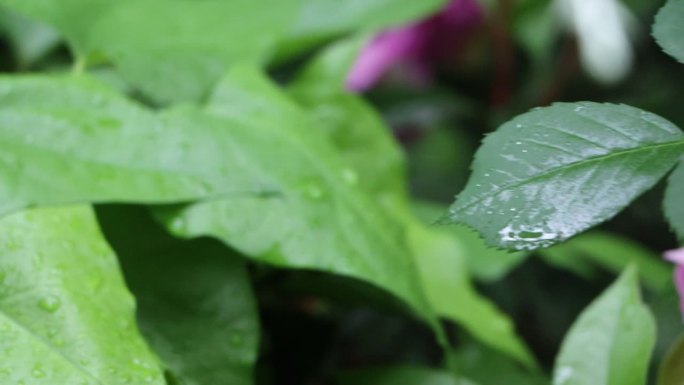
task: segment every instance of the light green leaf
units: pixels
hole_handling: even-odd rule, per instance
[[[338,377],[341,385],[476,385],[475,383],[463,378],[458,377],[448,371],[430,368],[413,366],[397,366],[393,367],[374,368],[345,372]]]
[[[674,343],[663,360],[658,372],[657,385],[681,385],[684,381],[684,337],[680,336]]]
[[[530,367],[535,366],[535,360],[523,342],[516,334],[514,325],[509,317],[497,309],[495,305],[486,298],[477,293],[469,280],[463,255],[465,251],[450,233],[436,229],[428,229],[419,224],[415,224],[408,229],[411,246],[416,258],[427,296],[434,309],[442,316],[455,321],[474,336],[486,344],[514,358]]]
[[[0,383],[7,384],[43,385],[66,384],[121,385],[130,383],[165,384],[160,367],[137,330],[134,317],[134,301],[124,284],[115,256],[102,237],[90,208],[81,206],[31,210],[0,219]]]
[[[262,181],[263,186],[272,186],[276,194],[234,196],[161,211],[160,215],[175,234],[190,237],[208,235],[215,236],[250,257],[284,267],[314,269],[357,278],[375,284],[401,298],[436,327],[436,321],[424,297],[411,255],[405,242],[402,226],[378,207],[358,186],[358,175],[337,156],[336,152],[302,111],[257,71],[249,67],[237,67],[231,71],[218,88],[208,108],[209,114],[189,114],[186,119],[188,130],[220,130],[236,141],[223,150],[236,156],[236,162],[221,171],[235,179],[235,185],[243,185],[245,180]]]
[[[663,203],[665,215],[670,225],[680,240],[680,241],[684,242],[684,163],[682,161],[669,177],[664,199]]]
[[[684,64],[684,42],[681,37],[684,36],[684,0],[668,0],[656,15],[652,33],[658,43],[666,53],[672,56],[680,62]]]
[[[619,279],[581,313],[566,336],[555,364],[553,379],[553,385],[641,385],[645,384],[649,360],[655,339],[655,322],[649,310],[642,302],[640,297],[636,269],[628,268]]]
[[[546,253],[551,251],[557,257],[556,261],[566,265],[574,266],[589,265],[587,273],[589,276],[593,275],[592,268],[595,265],[616,273],[623,271],[625,267],[632,263],[637,267],[642,281],[652,290],[661,292],[669,288],[669,284],[671,280],[671,267],[663,261],[660,256],[636,242],[610,233],[599,231],[592,231],[541,252]],[[578,265],[564,259],[580,260]],[[558,257],[564,260],[559,262]]]
[[[163,103],[203,99],[231,62],[246,61],[264,63],[278,40],[291,24],[302,0],[282,0],[270,2],[268,6],[251,0],[209,1],[149,0],[63,0],[55,3],[36,0],[2,0],[0,3],[50,24],[65,36],[78,57],[87,62],[103,57],[113,63],[127,79],[155,101]]]
[[[579,103],[561,103],[545,108],[540,108],[514,118],[485,139],[474,160],[473,173],[466,187],[451,208],[448,221],[463,223],[477,229],[490,245],[504,248],[531,249],[551,246],[612,217],[640,194],[654,185],[675,163],[684,151],[684,136],[678,128],[668,121],[657,116],[629,106],[583,102]]]
[[[218,384],[249,385],[253,383],[253,367],[257,359],[259,330],[256,307],[243,260],[216,241],[206,239],[187,241],[172,238],[161,229],[144,209],[114,206],[101,208],[98,212],[105,233],[120,257],[126,279],[138,301],[138,318],[143,334],[181,384],[192,385]]]
[[[281,46],[280,50],[291,55],[328,39],[352,32],[363,30],[381,29],[403,24],[419,19],[437,11],[445,4],[447,0],[425,0],[421,1],[401,0],[377,0],[373,1],[361,0],[348,0],[344,1],[330,0],[316,0],[314,1],[305,1]]]

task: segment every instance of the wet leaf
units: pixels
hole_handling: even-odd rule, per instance
[[[38,209],[17,213],[0,220],[0,383],[33,385],[74,384],[165,384],[160,366],[137,330],[134,315],[135,303],[124,283],[115,255],[102,237],[91,209],[84,206]]]
[[[629,106],[583,102],[574,104],[561,103],[545,108],[540,108],[514,118],[485,139],[474,160],[473,173],[466,187],[452,206],[447,221],[466,224],[479,231],[489,245],[515,249],[533,249],[551,246],[612,217],[639,195],[654,185],[675,163],[684,151],[684,136],[680,130],[665,119]]]

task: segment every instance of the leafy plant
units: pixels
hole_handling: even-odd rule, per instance
[[[684,238],[684,134],[676,124],[683,117],[674,97],[682,88],[662,81],[660,73],[681,73],[681,68],[651,52],[654,63],[639,63],[663,85],[661,93],[609,88],[573,72],[582,81],[578,91],[564,91],[563,79],[555,79],[553,41],[564,44],[560,65],[576,53],[574,44],[552,27],[554,14],[570,18],[583,56],[593,54],[585,38],[593,22],[574,0],[504,2],[380,0],[376,1],[282,0],[266,4],[243,0],[61,0],[0,0],[1,68],[0,83],[0,384],[399,384],[493,385],[498,384],[644,384],[653,378],[647,371],[674,339],[668,328],[656,329],[677,316],[676,305],[652,313],[646,304],[654,298],[671,302],[670,268],[653,253],[677,246],[652,209],[668,173],[662,205],[667,222],[681,243]],[[451,206],[420,183],[446,174],[465,175],[467,164],[444,164],[460,151],[468,155],[476,130],[444,131],[455,124],[497,128],[474,154],[471,176]],[[665,52],[683,62],[684,1],[669,0],[656,15],[652,34]],[[681,383],[681,344],[675,344],[658,372],[659,384]],[[655,239],[639,238],[626,215],[642,207]],[[527,58],[525,87],[512,82],[516,43]],[[599,102],[559,102],[583,90],[618,93]],[[361,96],[350,83],[351,72],[369,87],[385,82]],[[456,193],[461,186],[456,178],[429,182]],[[414,145],[435,135],[444,146]],[[587,306],[615,273],[620,278]],[[565,289],[546,293],[547,277]],[[482,41],[487,22],[494,32],[492,41]],[[596,79],[619,81],[624,65],[612,75]],[[605,9],[621,9],[617,0],[604,0]],[[642,79],[623,80],[640,90]],[[529,31],[540,31],[544,41],[534,40]],[[638,282],[648,288],[642,301]],[[410,172],[428,170],[420,179]]]

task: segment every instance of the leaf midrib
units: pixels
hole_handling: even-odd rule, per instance
[[[552,168],[528,178],[524,179],[505,185],[490,192],[485,193],[468,203],[458,207],[452,215],[457,212],[461,212],[480,203],[489,197],[496,196],[507,190],[513,189],[532,182],[543,179],[552,174],[559,173],[579,167],[586,166],[593,163],[598,163],[614,157],[626,156],[632,153],[637,153],[643,151],[650,151],[661,148],[669,147],[684,146],[684,137],[678,140],[652,144],[626,149],[622,149],[604,154],[584,159],[577,162],[567,164],[556,168]]]

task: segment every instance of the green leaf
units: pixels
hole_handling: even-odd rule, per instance
[[[115,256],[101,235],[91,209],[84,206],[74,206],[26,211],[3,218],[0,222],[0,329],[0,383],[33,385],[46,384],[165,384],[160,367],[137,330],[134,317],[134,301],[124,284]]]
[[[612,217],[639,195],[654,185],[675,163],[684,151],[684,135],[676,126],[657,116],[629,106],[584,102],[572,104],[561,103],[545,108],[540,108],[514,118],[485,139],[474,160],[473,173],[466,187],[452,206],[448,220],[468,225],[479,231],[490,245],[504,248],[531,249],[551,246]]]
[[[581,260],[579,264],[597,265],[617,274],[622,271],[630,264],[634,264],[638,269],[640,277],[644,283],[652,290],[659,292],[669,289],[669,283],[671,279],[671,268],[663,261],[659,255],[636,242],[610,233],[599,231],[593,231],[581,235],[567,242],[542,251],[542,253],[553,251],[564,259]],[[574,266],[572,261],[558,261],[563,264]],[[588,276],[594,275],[589,266]]]
[[[656,40],[665,52],[672,56],[680,62],[684,64],[684,41],[681,40],[684,35],[684,0],[668,0],[665,4],[659,11],[656,16],[652,32]]]
[[[100,56],[108,59],[119,69],[125,78],[158,103],[167,103],[202,99],[231,63],[246,61],[264,63],[278,40],[291,24],[302,0],[283,0],[271,2],[268,6],[249,0],[212,1],[128,0],[63,0],[58,3],[35,0],[2,0],[1,3],[39,19],[53,26],[66,37],[78,57],[88,62]]]
[[[548,380],[537,368],[525,368],[501,353],[472,342],[466,338],[461,340],[458,347],[448,352],[447,358],[450,369],[455,373],[475,381],[479,384],[488,385],[497,385],[501,384],[512,385],[544,385],[549,384]]]
[[[266,188],[258,175],[226,173],[226,169],[240,163],[239,155],[225,150],[235,145],[230,130],[211,124],[204,125],[196,119],[188,120],[188,113],[170,111],[158,116],[128,101],[111,90],[86,78],[35,76],[0,77],[0,206],[0,215],[28,206],[80,202],[117,202],[166,203],[181,202],[225,194],[257,194]]]
[[[374,368],[345,372],[338,376],[341,385],[477,385],[466,379],[460,378],[447,371],[443,370],[414,366],[397,366],[393,367]]]
[[[464,251],[453,236],[447,232],[427,228],[416,223],[408,229],[411,246],[415,255],[428,299],[437,313],[456,322],[481,341],[491,347],[511,356],[530,367],[535,367],[535,360],[523,342],[516,334],[514,324],[509,317],[497,309],[495,305],[485,297],[478,294],[469,279],[463,255]]]
[[[451,234],[455,242],[459,243],[463,253],[468,270],[473,277],[486,282],[492,282],[500,279],[527,259],[529,252],[514,252],[488,247],[476,231],[458,224],[442,228]],[[424,223],[433,224],[441,217],[446,210],[446,205],[439,203],[424,201],[416,201],[413,206],[414,212]]]
[[[374,1],[358,0],[347,0],[342,2],[334,0],[318,0],[314,1],[305,1],[295,21],[284,39],[280,50],[291,55],[328,39],[352,32],[363,30],[382,29],[410,22],[419,19],[439,10],[446,2],[446,0],[425,0],[421,1],[401,0],[378,0]]]
[[[664,199],[663,203],[665,215],[671,227],[680,240],[680,241],[684,242],[684,163],[682,161],[669,177]]]
[[[202,129],[223,131],[233,139],[234,143],[223,148],[238,159],[230,167],[221,170],[235,180],[235,185],[242,185],[247,181],[262,181],[263,186],[271,186],[276,194],[235,196],[159,211],[159,215],[175,234],[190,237],[209,235],[217,237],[251,258],[288,268],[309,268],[357,278],[375,284],[401,298],[436,327],[436,321],[423,295],[413,261],[405,242],[402,226],[378,207],[358,186],[358,176],[337,155],[335,150],[318,132],[305,114],[257,71],[249,67],[236,67],[226,77],[216,91],[208,108],[209,114],[188,114],[187,125],[189,131]]]
[[[27,68],[42,58],[57,46],[60,40],[59,36],[53,29],[46,25],[34,21],[8,9],[0,9],[0,27],[6,32],[10,39],[11,44],[16,56],[19,67],[23,69]]]
[[[562,345],[554,367],[553,385],[641,385],[645,383],[651,353],[655,340],[655,322],[648,308],[642,303],[639,292],[636,270],[628,267],[615,283],[582,312],[569,331]]]
[[[658,371],[657,385],[679,385],[684,383],[684,336],[680,336],[674,343],[663,360]]]
[[[249,385],[253,383],[252,371],[257,358],[259,330],[256,307],[243,260],[217,242],[207,239],[187,241],[172,238],[152,220],[151,216],[143,209],[114,206],[101,208],[98,212],[105,233],[120,257],[126,279],[138,301],[138,320],[143,333],[169,369],[182,384],[193,385],[216,384]]]

